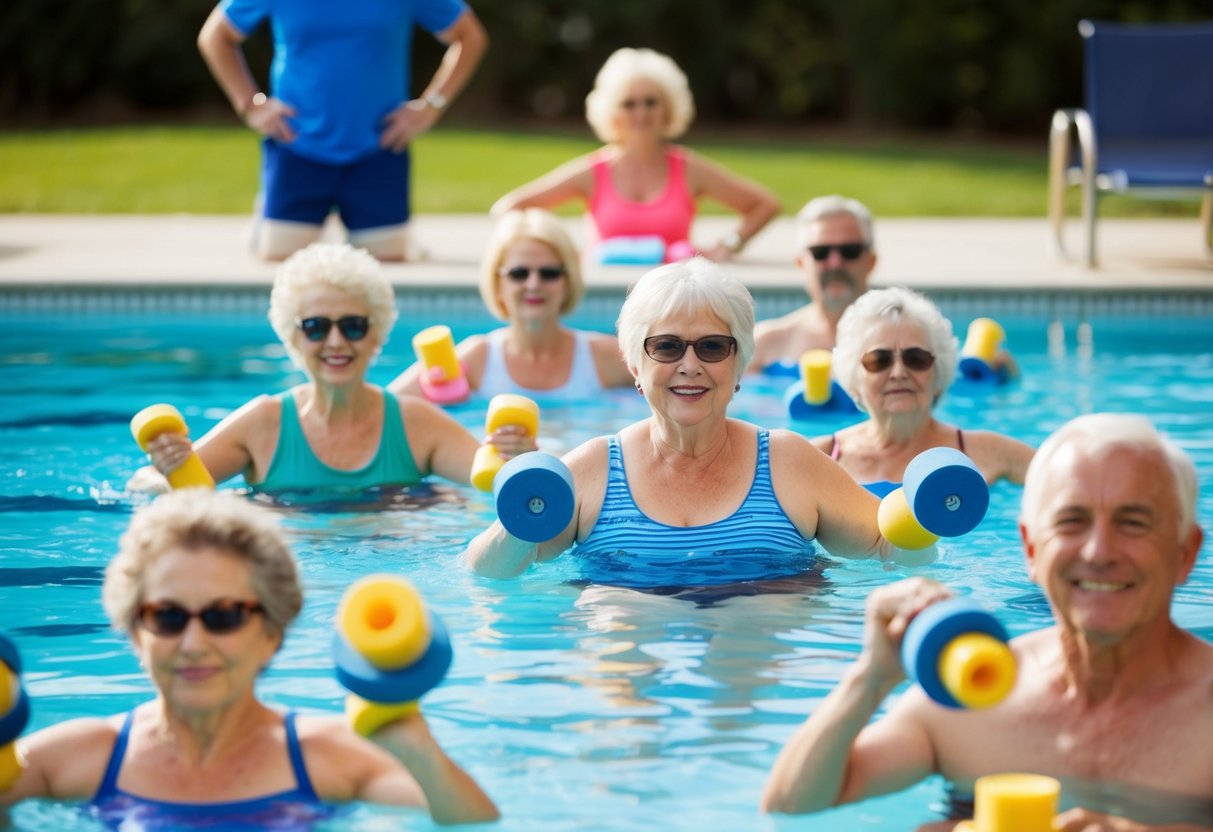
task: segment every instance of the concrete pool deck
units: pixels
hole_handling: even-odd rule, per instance
[[[1072,291],[1083,292],[1140,291],[1213,293],[1213,262],[1205,258],[1196,216],[1189,219],[1102,220],[1098,226],[1101,266],[1093,270],[1053,257],[1046,219],[878,219],[875,227],[880,261],[874,274],[875,285],[903,284],[924,290],[1025,292]],[[247,252],[249,218],[238,216],[164,215],[9,215],[0,215],[0,291],[31,292],[68,289],[269,286],[275,265],[257,262]],[[423,215],[413,218],[414,240],[426,253],[423,261],[385,266],[390,279],[399,287],[471,287],[477,281],[477,263],[492,227],[489,217],[481,215]],[[734,263],[740,277],[755,291],[801,287],[801,277],[792,262],[796,246],[793,219],[782,216],[763,231]],[[586,271],[590,287],[623,287],[645,270],[639,267],[594,267]],[[697,238],[712,241],[732,227],[735,219],[708,215],[697,220]],[[580,244],[584,237],[582,221],[570,218],[567,225]],[[1079,227],[1071,222],[1069,244],[1077,250]]]

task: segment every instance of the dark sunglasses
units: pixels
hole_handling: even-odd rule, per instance
[[[655,96],[647,96],[637,99],[628,98],[621,102],[621,108],[628,110],[632,110],[638,107],[643,107],[647,109],[652,109],[658,107],[661,102],[659,98]]]
[[[693,348],[696,356],[705,363],[717,363],[726,359],[735,352],[737,343],[735,337],[720,335],[711,335],[690,341],[671,335],[656,335],[644,339],[644,348],[647,355],[659,363],[673,363],[682,359],[689,347]]]
[[[264,609],[259,602],[221,599],[215,601],[198,611],[191,611],[176,603],[169,601],[145,604],[138,608],[136,619],[143,628],[158,636],[166,637],[179,635],[185,630],[191,619],[197,617],[208,633],[215,634],[226,634],[241,629],[254,613],[263,613]]]
[[[903,365],[911,371],[924,371],[932,367],[935,361],[935,356],[927,350],[919,347],[912,347],[899,351]],[[899,352],[889,349],[873,349],[863,355],[861,363],[865,370],[873,373],[885,371],[893,365],[895,356]]]
[[[808,251],[815,261],[824,261],[829,257],[831,250],[837,250],[844,260],[854,260],[860,257],[867,249],[867,244],[860,242],[814,245],[808,247]]]
[[[518,266],[507,269],[503,269],[501,273],[513,281],[521,283],[526,281],[532,273],[537,273],[541,280],[548,282],[557,280],[564,276],[566,270],[561,266],[543,266],[535,268],[530,268],[523,266]]]
[[[300,320],[296,323],[309,341],[318,342],[326,338],[335,324],[343,337],[349,341],[359,341],[366,337],[370,326],[369,316],[349,315],[335,321],[331,318],[320,316],[305,318]]]

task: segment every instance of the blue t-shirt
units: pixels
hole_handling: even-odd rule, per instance
[[[435,34],[451,27],[468,6],[460,0],[223,0],[221,7],[233,27],[248,37],[268,18],[271,23],[275,48],[269,84],[272,94],[297,110],[291,122],[298,136],[287,148],[300,155],[327,163],[345,163],[377,151],[384,117],[409,98],[412,30],[415,24]]]

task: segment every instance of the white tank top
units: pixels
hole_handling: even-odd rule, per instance
[[[488,353],[477,394],[487,398],[502,393],[512,393],[548,399],[575,400],[589,399],[598,396],[604,388],[599,379],[590,344],[590,333],[578,330],[571,330],[575,339],[573,363],[568,377],[561,386],[548,389],[532,389],[520,385],[510,376],[506,365],[504,345],[509,329],[502,327],[487,333]]]

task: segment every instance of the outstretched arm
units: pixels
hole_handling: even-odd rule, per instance
[[[904,788],[932,773],[935,754],[929,735],[905,708],[868,727],[868,722],[889,692],[905,677],[899,659],[901,641],[910,620],[928,605],[949,596],[943,587],[926,579],[914,578],[875,590],[866,603],[864,651],[821,705],[797,731],[778,756],[761,800],[762,811],[788,813],[811,812]]]
[[[583,156],[566,163],[539,178],[517,188],[498,199],[490,209],[492,215],[497,218],[511,210],[534,208],[551,209],[575,199],[580,199],[588,203],[593,187],[592,162],[588,156]]]

